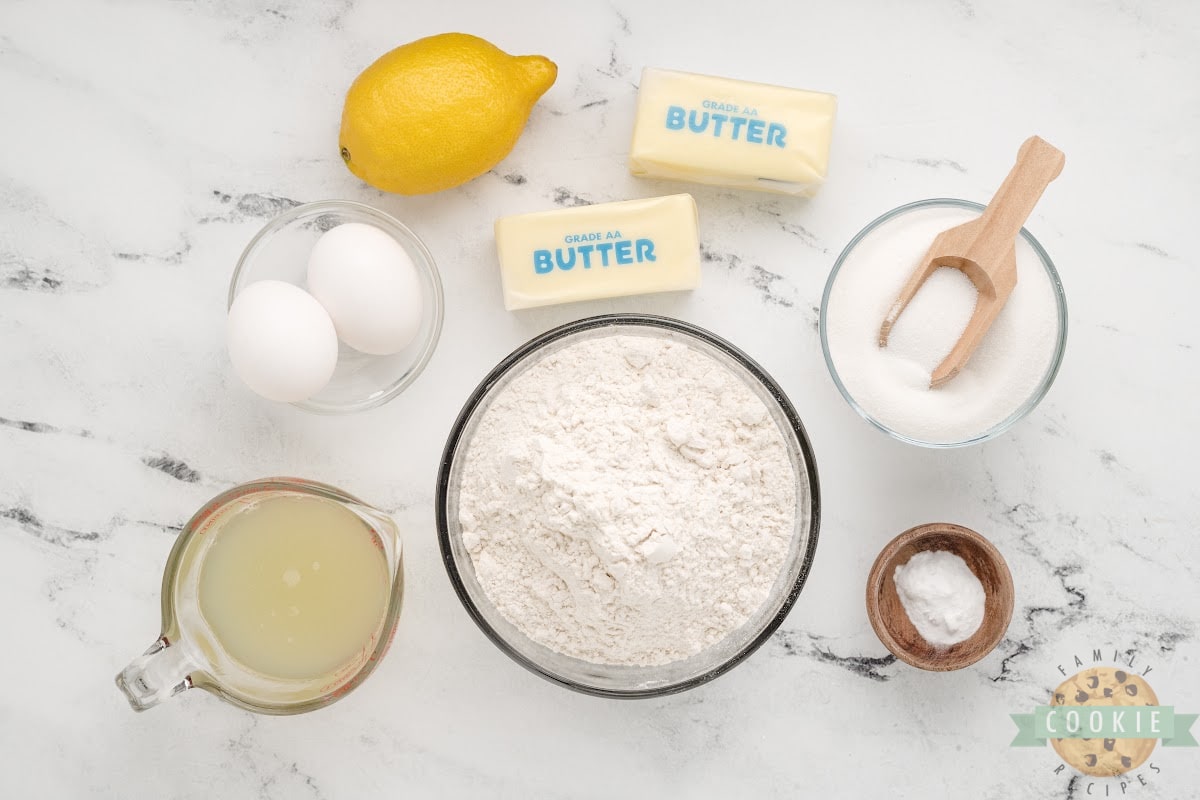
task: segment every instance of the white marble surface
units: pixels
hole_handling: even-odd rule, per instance
[[[1200,644],[1198,434],[1197,254],[1200,6],[1190,2],[933,1],[917,3],[474,3],[50,2],[12,0],[0,6],[0,572],[0,797],[210,798],[743,796],[1084,798],[1088,785],[1046,751],[1010,749],[1013,714],[1043,700],[1073,653],[1118,648],[1153,666],[1162,700],[1196,712]],[[431,504],[442,440],[467,393],[498,359],[528,337],[567,320],[615,309],[665,313],[712,328],[756,356],[787,389],[812,435],[823,483],[825,518],[813,576],[782,630],[749,661],[713,684],[669,699],[620,703],[572,694],[526,673],[484,639],[457,603],[438,559]],[[985,199],[1007,170],[1019,141],[1035,131],[1066,150],[1069,164],[1029,223],[1061,268],[1072,315],[1067,357],[1056,386],[1032,416],[996,442],[949,453],[906,448],[867,427],[836,394],[820,355],[815,312],[832,259],[859,226],[896,204],[932,195]],[[178,528],[206,498],[240,481],[281,472],[337,483],[394,512],[406,528],[408,599],[396,642],[384,665],[361,689],[330,709],[298,718],[257,718],[196,691],[142,715],[131,713],[111,677],[157,635],[160,570]],[[829,184],[812,202],[692,187],[701,209],[706,284],[694,294],[600,302],[511,315],[502,309],[491,231],[496,215],[687,189],[631,179],[624,167],[639,69],[647,64],[823,89],[841,96]],[[405,220],[430,244],[447,286],[447,320],[440,348],[420,381],[387,407],[352,418],[326,419],[257,401],[231,375],[221,344],[226,283],[241,246],[272,214],[297,202],[332,197],[365,200]],[[431,198],[386,197],[357,182],[340,164],[335,139],[343,91],[360,68],[397,43],[449,29],[477,33],[514,52],[545,52],[560,64],[559,80],[534,111],[524,138],[494,174]],[[870,630],[861,600],[866,573],[878,549],[899,530],[933,519],[960,522],[986,533],[1007,556],[1017,584],[1017,610],[1006,641],[978,666],[952,675],[923,674],[892,660]],[[1192,797],[1200,783],[1198,751],[1158,749],[1128,797]],[[1119,796],[1117,781],[1096,781],[1092,794]]]

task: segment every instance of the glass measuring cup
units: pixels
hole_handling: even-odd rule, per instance
[[[142,711],[191,688],[201,688],[228,702],[252,711],[270,714],[295,714],[330,705],[360,684],[378,664],[391,642],[401,607],[403,587],[402,555],[398,527],[388,515],[331,486],[294,478],[270,478],[239,485],[215,497],[191,518],[177,539],[164,569],[162,589],[162,622],[160,638],[116,676],[116,683],[135,710]],[[266,500],[289,497],[315,499],[333,503],[361,520],[383,558],[389,584],[385,607],[378,623],[354,655],[336,667],[317,675],[283,678],[256,671],[232,656],[202,613],[200,598],[201,572],[211,548],[234,518]]]

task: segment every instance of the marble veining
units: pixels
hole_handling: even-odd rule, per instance
[[[1044,701],[1077,656],[1130,665],[1183,713],[1200,710],[1194,678],[1200,650],[1200,510],[1197,330],[1189,304],[1200,288],[1195,239],[1200,130],[1200,6],[1191,2],[979,3],[968,0],[802,4],[472,2],[418,5],[359,0],[315,4],[221,0],[43,3],[21,0],[0,5],[0,282],[0,592],[7,657],[0,659],[0,796],[5,798],[720,797],[1178,798],[1200,786],[1198,750],[1158,747],[1141,782],[1097,781],[1059,767],[1052,751],[1010,748],[1012,715]],[[493,647],[465,616],[444,574],[433,528],[434,478],[445,436],[466,396],[498,360],[528,338],[569,320],[614,310],[674,315],[727,337],[770,371],[794,402],[815,445],[824,499],[820,547],[806,588],[780,630],[738,668],[702,688],[664,699],[613,703],[569,693],[528,674]],[[1060,269],[1071,311],[1067,355],[1054,388],[1032,415],[996,441],[944,453],[907,447],[869,428],[839,397],[822,360],[817,327],[824,280],[843,245],[869,221],[899,204],[930,197],[989,198],[1025,137],[1036,132],[1063,149],[1068,163],[1028,223]],[[255,717],[196,691],[137,716],[113,688],[112,676],[158,635],[160,571],[177,533],[206,499],[242,481],[286,473],[337,484],[394,514],[405,532],[405,611],[389,658],[361,689],[327,710],[293,719]],[[399,217],[429,244],[445,282],[447,318],[439,349],[420,380],[386,407],[349,419],[320,418],[258,401],[231,374],[221,341],[228,279],[242,247],[267,220],[304,202],[327,198],[357,199]],[[548,54],[560,71],[510,157],[471,184],[427,198],[392,197],[363,185],[345,170],[335,145],[342,97],[352,78],[375,57],[406,40],[453,29],[479,34],[512,52]],[[840,104],[828,184],[810,201],[632,178],[625,166],[640,70],[650,65],[836,92]],[[696,292],[504,312],[491,233],[497,216],[688,191],[700,208],[704,285]],[[1013,622],[997,650],[971,669],[944,675],[917,672],[885,651],[866,621],[862,590],[875,553],[899,531],[938,519],[979,529],[1006,555],[1017,588]]]

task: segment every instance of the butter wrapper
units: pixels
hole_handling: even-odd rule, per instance
[[[515,310],[553,304],[696,288],[701,280],[697,209],[693,198],[686,193],[669,196],[591,205],[499,218],[494,227],[506,309]]]
[[[799,196],[813,196],[825,180],[837,100],[830,94],[648,67],[642,74],[629,161],[630,172],[636,176],[668,179]]]

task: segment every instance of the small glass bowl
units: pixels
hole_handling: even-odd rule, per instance
[[[592,317],[568,323],[532,339],[500,362],[471,394],[449,435],[439,472],[435,505],[441,554],[451,582],[468,614],[495,645],[524,667],[554,683],[584,693],[608,697],[634,698],[663,696],[696,687],[732,669],[765,642],[784,620],[805,584],[815,554],[820,517],[819,483],[811,445],[800,419],[781,388],[760,366],[733,345],[698,327],[669,318],[636,314],[617,314]],[[796,524],[788,555],[766,601],[753,617],[719,642],[687,659],[656,666],[623,666],[599,664],[560,654],[532,640],[501,615],[485,594],[477,578],[471,557],[462,540],[458,511],[462,463],[459,457],[466,452],[487,407],[513,379],[548,355],[578,341],[615,335],[628,335],[680,341],[717,360],[741,378],[764,403],[784,437],[797,485]]]
[[[1060,368],[1065,350],[1067,331],[1067,305],[1061,279],[1050,257],[1035,237],[1023,227],[1019,233],[1031,246],[1038,256],[1047,274],[1055,295],[1058,316],[1057,337],[1052,357],[1042,378],[1030,396],[1009,416],[989,429],[962,441],[934,442],[913,438],[894,430],[875,418],[857,402],[841,380],[831,355],[828,338],[827,310],[830,296],[842,265],[860,242],[880,226],[903,214],[927,208],[944,207],[967,209],[982,213],[986,206],[972,201],[949,198],[933,198],[909,203],[891,210],[871,222],[852,238],[839,255],[831,271],[824,290],[820,310],[819,324],[822,349],[828,370],[838,390],[849,405],[872,426],[900,441],[928,448],[953,448],[976,444],[995,438],[1030,413],[1047,394]]]
[[[307,411],[323,414],[345,414],[375,408],[397,396],[416,379],[430,359],[437,345],[443,321],[444,303],[441,281],[434,260],[423,242],[406,226],[386,213],[355,201],[326,200],[299,205],[273,219],[251,239],[242,254],[232,275],[228,295],[229,307],[243,287],[260,280],[274,279],[305,287],[309,253],[320,236],[337,225],[354,222],[369,224],[381,229],[396,239],[412,259],[420,280],[424,312],[419,331],[413,342],[401,352],[386,356],[365,354],[339,342],[338,362],[333,377],[318,394],[292,405]]]

